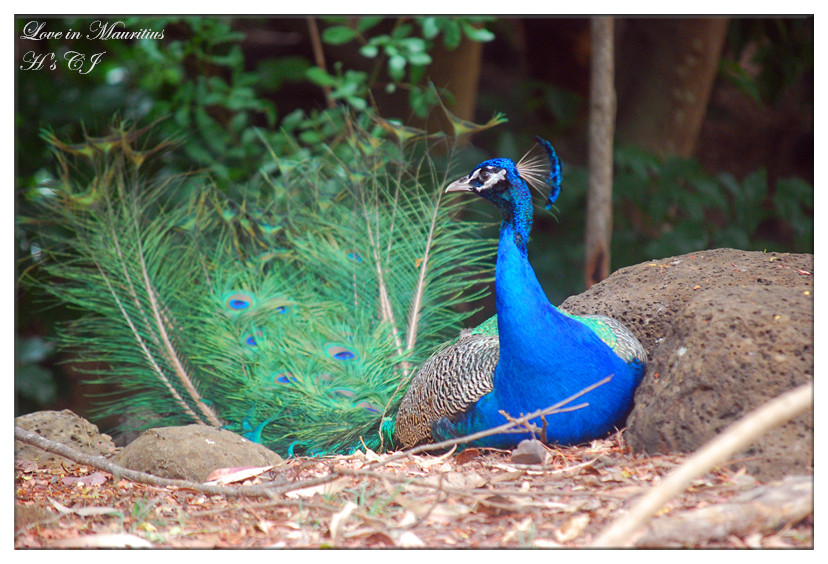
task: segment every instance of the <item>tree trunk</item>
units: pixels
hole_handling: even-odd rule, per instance
[[[618,140],[661,155],[691,156],[697,141],[715,78],[728,24],[728,18],[632,19],[619,24],[619,67],[629,71],[618,77]]]
[[[585,281],[587,289],[609,275],[612,217],[613,144],[616,104],[614,81],[614,20],[609,17],[598,17],[591,20],[591,40],[592,48],[589,125],[588,184],[585,247],[586,258],[585,267]]]

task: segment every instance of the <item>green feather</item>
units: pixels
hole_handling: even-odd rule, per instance
[[[454,220],[458,205],[441,201],[443,180],[427,159],[411,160],[396,145],[360,132],[347,141],[352,152],[346,163],[330,154],[290,165],[255,196],[228,197],[204,180],[156,177],[146,171],[146,156],[167,146],[138,152],[138,133],[121,128],[105,139],[91,139],[71,147],[47,135],[59,158],[61,174],[54,188],[36,194],[51,221],[40,230],[39,285],[50,294],[84,314],[62,330],[61,345],[81,351],[85,359],[107,366],[94,372],[94,381],[118,384],[123,393],[101,401],[99,414],[128,414],[150,425],[196,423],[228,427],[283,453],[320,454],[391,446],[393,417],[415,368],[446,338],[457,333],[468,313],[458,312],[456,306],[480,296],[467,288],[490,269],[479,223]],[[75,165],[91,167],[90,181],[77,172]]]

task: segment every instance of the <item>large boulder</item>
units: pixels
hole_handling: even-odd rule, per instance
[[[648,369],[635,397],[635,406],[628,419],[627,442],[635,450],[651,453],[688,452],[697,449],[731,423],[781,393],[813,379],[813,255],[751,252],[728,249],[716,249],[653,261],[622,269],[582,294],[567,299],[561,308],[576,314],[607,314],[624,322],[638,337],[649,353]],[[770,432],[734,458],[760,480],[768,480],[813,469],[813,415],[811,411]]]

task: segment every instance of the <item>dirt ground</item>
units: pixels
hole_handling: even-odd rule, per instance
[[[684,461],[684,455],[650,456],[633,454],[620,434],[580,447],[545,448],[541,464],[516,464],[508,452],[472,449],[441,455],[409,455],[394,459],[368,451],[347,456],[290,459],[275,468],[244,470],[226,486],[227,495],[205,493],[200,485],[164,487],[130,481],[84,465],[64,464],[50,470],[28,460],[15,463],[15,544],[16,549],[74,547],[257,548],[517,548],[587,547],[610,522],[624,515],[634,501]],[[790,495],[783,490],[780,495],[786,501],[778,507],[760,503],[760,490],[787,485],[761,484],[746,473],[738,460],[703,476],[661,509],[635,544],[640,547],[751,548],[814,548],[813,506],[803,514],[790,511]],[[270,494],[250,497],[240,492],[258,486],[270,486]],[[803,476],[799,483],[810,483],[812,476]]]

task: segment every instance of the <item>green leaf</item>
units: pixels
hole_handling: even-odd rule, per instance
[[[374,58],[378,55],[379,51],[378,46],[370,44],[369,45],[365,45],[360,48],[360,54],[367,58]]]
[[[698,197],[705,205],[722,211],[726,213],[729,206],[728,201],[719,184],[709,178],[702,178],[694,181],[693,184],[696,190]]]
[[[433,91],[430,89],[413,88],[409,94],[409,104],[416,115],[422,118],[426,117],[433,106],[437,103],[433,95]]]
[[[400,55],[395,55],[389,58],[388,64],[389,74],[394,81],[403,81],[406,63],[406,59]]]
[[[413,85],[419,85],[425,75],[428,68],[426,65],[413,65],[409,67],[409,82]]]
[[[762,168],[748,175],[743,182],[744,188],[744,194],[747,201],[754,205],[758,205],[767,195],[768,191],[767,174],[766,169]]]
[[[739,183],[732,174],[728,173],[723,173],[718,176],[719,180],[724,186],[731,195],[733,197],[736,199],[741,199],[741,187]]]
[[[427,43],[422,38],[414,37],[409,38],[401,39],[398,43],[402,48],[410,53],[424,53],[427,48]]]
[[[741,226],[735,225],[730,225],[716,234],[714,242],[717,246],[734,248],[739,249],[750,249],[750,240],[749,235]]]
[[[364,16],[357,19],[356,29],[361,33],[363,33],[371,29],[380,23],[384,18],[381,16]]]
[[[426,53],[414,53],[408,56],[408,62],[413,65],[422,66],[426,66],[432,63],[432,58]]]
[[[473,26],[467,22],[462,22],[462,29],[465,34],[470,40],[480,42],[489,42],[495,39],[495,35],[487,29]]]
[[[813,235],[813,211],[814,193],[813,186],[808,182],[800,178],[785,178],[778,181],[776,187],[776,192],[773,199],[775,207],[779,216],[795,229],[801,235]]]
[[[400,39],[404,38],[409,37],[412,31],[412,26],[409,24],[403,24],[398,26],[393,30],[392,34],[392,38],[396,39]]]
[[[354,29],[349,27],[339,25],[326,28],[322,33],[322,39],[326,44],[337,45],[346,43],[358,36],[358,32]]]
[[[305,57],[297,56],[285,56],[274,59],[267,59],[262,61],[258,64],[256,72],[258,79],[258,86],[263,89],[277,91],[287,82],[298,82],[306,79],[305,73],[311,65],[309,61]]]
[[[443,41],[446,48],[453,51],[459,45],[462,38],[460,26],[457,22],[449,18],[441,18],[440,26],[444,34],[444,38]]]
[[[735,85],[738,89],[758,103],[762,104],[762,97],[755,79],[743,69],[737,61],[729,59],[722,59],[719,66],[719,70],[724,76],[728,80]]]
[[[323,87],[334,87],[337,83],[336,78],[320,67],[314,66],[309,68],[305,72],[305,76],[313,83]]]
[[[384,48],[384,52],[388,57],[392,57],[400,55],[400,51],[397,45],[393,43],[387,43]]]
[[[440,29],[437,24],[437,17],[424,17],[419,19],[420,24],[422,29],[423,36],[427,39],[432,39],[440,33]]]
[[[345,98],[347,102],[357,110],[364,110],[367,108],[367,104],[366,100],[360,97],[356,96],[349,96]]]

